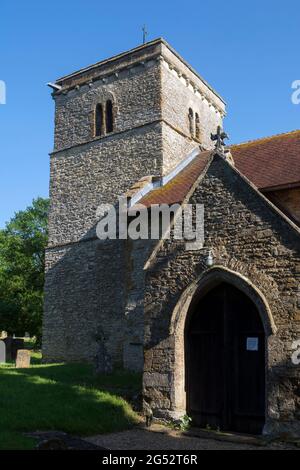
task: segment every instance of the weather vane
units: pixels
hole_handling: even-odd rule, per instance
[[[217,133],[215,134],[211,134],[211,139],[212,141],[216,141],[215,149],[223,153],[225,144],[224,141],[224,140],[229,138],[227,134],[222,130],[221,126],[218,126],[217,129]]]
[[[147,29],[145,23],[142,29],[143,33],[143,44],[147,43],[146,42],[147,37],[148,33]]]

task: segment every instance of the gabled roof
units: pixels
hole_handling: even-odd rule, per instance
[[[165,185],[153,190],[144,196],[139,202],[147,207],[151,206],[153,204],[166,204],[181,203],[197,179],[205,169],[212,153],[211,151],[207,151],[203,152],[200,152],[187,166]]]
[[[297,131],[248,142],[230,147],[230,150],[237,170],[253,183],[262,192],[272,189],[279,189],[285,187],[289,187],[300,186],[300,130]],[[143,197],[139,202],[148,207],[152,204],[166,204],[181,203],[191,188],[208,164],[212,151],[205,151],[198,154],[189,164],[164,186],[154,189]]]
[[[226,169],[230,169],[234,177],[234,181],[240,188],[240,184],[244,184],[250,193],[251,197],[248,201],[254,198],[254,202],[259,201],[262,203],[262,207],[265,207],[267,216],[269,212],[277,215],[284,225],[282,230],[283,234],[288,234],[289,246],[290,244],[289,231],[296,235],[295,242],[295,248],[300,250],[300,228],[262,193],[258,189],[255,185],[236,168],[230,158],[226,158],[219,152],[215,150],[208,152],[203,152],[193,161],[174,177],[173,182],[179,178],[185,180],[184,175],[187,179],[192,173],[192,168],[196,169],[196,159],[199,163],[201,159],[201,170],[196,179],[189,188],[181,202],[185,203],[189,201],[191,196],[197,187],[202,184],[212,165],[217,161],[217,167],[221,166],[221,171],[215,177],[226,180],[230,174]],[[154,194],[164,196],[162,203],[166,201],[171,193],[171,181],[163,187],[153,191],[143,198],[140,202],[149,206],[151,200],[155,205],[159,199],[159,197],[154,198]],[[164,242],[169,231],[167,231],[158,241],[155,247],[151,250],[150,255],[145,264],[143,269],[148,269],[155,258],[160,248]],[[170,197],[170,201],[174,202],[174,197]],[[137,203],[136,209],[141,210]],[[216,166],[212,173],[215,174]],[[185,189],[187,187],[184,182]]]
[[[277,135],[232,146],[230,149],[233,156],[236,168],[250,180],[258,188],[263,191],[283,187],[290,187],[300,185],[300,130]]]

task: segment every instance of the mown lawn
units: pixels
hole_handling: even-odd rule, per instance
[[[122,392],[127,395],[140,390],[140,376],[136,374],[121,372],[105,376],[95,375],[91,366],[84,364],[40,364],[40,354],[32,352],[32,366],[28,369],[16,369],[13,364],[5,364],[0,366],[0,449],[31,449],[37,442],[22,433],[39,430],[51,430],[62,431],[77,435],[89,435],[122,430],[131,427],[138,419],[128,402],[121,398]]]

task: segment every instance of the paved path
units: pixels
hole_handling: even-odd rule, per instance
[[[228,442],[207,438],[192,437],[183,435],[180,432],[171,430],[162,426],[154,426],[151,431],[140,428],[136,428],[131,430],[115,433],[99,435],[86,438],[87,441],[110,450],[227,450],[243,450],[290,449],[297,449],[294,445],[290,445],[279,443],[275,443],[264,446],[259,446],[241,443]]]

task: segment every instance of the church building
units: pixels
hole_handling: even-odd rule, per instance
[[[169,420],[188,414],[196,426],[256,434],[300,433],[300,130],[226,147],[222,130],[226,109],[225,100],[163,39],[157,39],[61,78],[50,84],[55,105],[55,126],[54,149],[51,153],[49,239],[46,255],[45,305],[43,327],[43,357],[45,362],[60,361],[94,363],[100,372],[108,373],[116,369],[127,369],[143,373],[142,395],[158,418]],[[120,196],[126,197],[130,209],[144,207],[150,217],[152,207],[163,205],[191,206],[195,224],[195,207],[203,207],[201,243],[176,238],[174,216],[170,221],[168,232],[155,239],[114,238],[105,240],[98,238],[99,205],[116,205]]]

